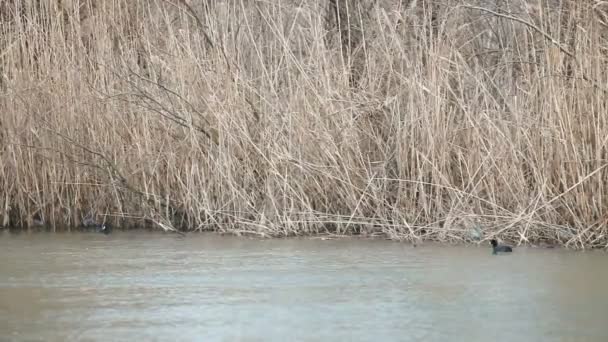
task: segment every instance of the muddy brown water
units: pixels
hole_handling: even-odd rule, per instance
[[[317,239],[263,240],[194,234],[181,239],[174,235],[139,232],[117,232],[110,235],[76,233],[70,234],[0,234],[0,341],[287,341],[608,341],[608,254],[600,251],[579,252],[554,249],[517,248],[511,255],[492,256],[489,246],[443,246],[426,244],[415,248],[408,244],[385,241],[348,239],[324,241]]]

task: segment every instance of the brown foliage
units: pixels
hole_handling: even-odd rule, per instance
[[[574,247],[606,246],[606,179],[608,123],[606,117],[606,25],[602,7],[576,1],[358,1],[352,0],[271,2],[239,1],[192,2],[163,0],[49,1],[2,2],[0,24],[0,223],[28,227],[36,216],[54,228],[75,226],[90,213],[126,226],[154,223],[166,229],[213,230],[274,236],[358,233],[408,239],[469,240],[469,228],[479,223],[485,238],[497,235],[523,243],[549,239]]]

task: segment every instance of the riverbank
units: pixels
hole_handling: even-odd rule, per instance
[[[110,233],[104,235],[117,234],[121,235],[128,234],[132,236],[140,235],[144,237],[151,233],[173,235],[178,238],[196,238],[203,236],[213,239],[221,237],[266,240],[271,239],[284,240],[314,240],[329,241],[333,240],[350,241],[389,241],[406,244],[413,247],[426,246],[474,246],[489,247],[491,239],[496,239],[502,243],[520,248],[533,248],[552,249],[562,247],[568,249],[606,249],[606,246],[581,244],[577,238],[570,233],[571,238],[558,241],[543,238],[519,240],[512,236],[496,234],[492,232],[485,232],[479,228],[457,231],[452,231],[450,235],[446,237],[445,232],[439,231],[434,234],[423,230],[421,235],[403,234],[397,234],[389,235],[381,230],[371,234],[366,232],[360,233],[345,232],[340,234],[328,231],[305,234],[294,232],[290,234],[275,234],[264,232],[257,232],[244,229],[231,229],[223,231],[184,231],[162,230],[157,226],[151,225],[146,227],[138,227],[129,229],[113,228]],[[96,235],[104,233],[94,229],[79,227],[55,229],[48,227],[36,226],[38,227],[0,227],[0,234],[6,232],[5,236],[24,234],[52,234],[49,236],[63,236],[60,234],[89,234]],[[568,230],[563,237],[568,236]]]
[[[476,6],[464,1],[430,5],[415,1],[406,6],[397,1],[344,2],[345,8],[331,1],[283,1],[279,4],[252,2],[182,2],[113,0],[88,2],[86,6],[72,7],[65,1],[31,5],[6,0],[0,7],[0,226],[58,230],[81,225],[88,218],[126,229],[152,225],[163,230],[200,231],[280,237],[325,234],[370,236],[377,235],[409,241],[466,241],[494,235],[516,243],[542,241],[574,248],[608,247],[607,156],[606,50],[608,33],[603,20],[608,8],[572,1],[534,3],[525,1]]]

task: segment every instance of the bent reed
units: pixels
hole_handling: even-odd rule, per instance
[[[166,230],[205,231],[278,237],[321,234],[379,236],[405,240],[472,241],[471,229],[480,229],[483,240],[496,236],[518,243],[552,242],[573,248],[606,247],[608,211],[607,183],[608,100],[608,5],[577,0],[426,1],[306,0],[264,1],[146,0],[24,1],[10,0],[0,3],[0,227],[31,227],[35,216],[50,230],[63,230],[78,226],[86,215],[126,228],[153,224]]]

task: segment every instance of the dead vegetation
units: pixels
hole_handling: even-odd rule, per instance
[[[608,131],[606,53],[608,6],[599,1],[547,0],[356,1],[352,0],[250,1],[119,0],[97,1],[40,0],[36,1],[3,1],[0,7],[0,225],[26,227],[41,223],[55,230],[78,226],[87,214],[126,227],[154,224],[169,230],[206,230],[274,236],[333,234],[384,235],[394,239],[472,240],[471,229],[479,226],[484,239],[496,236],[522,243],[548,241],[576,248],[605,247],[608,243],[606,181]]]

